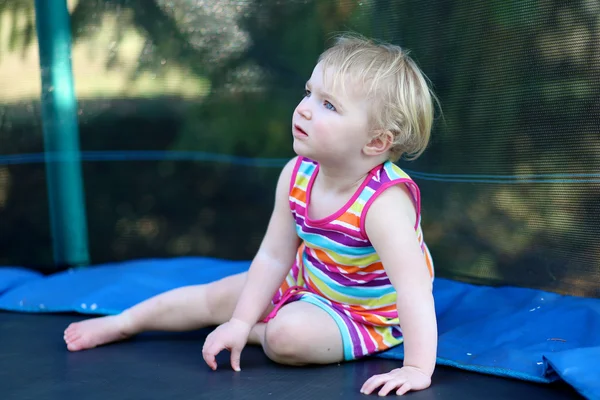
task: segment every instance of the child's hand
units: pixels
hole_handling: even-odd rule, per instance
[[[386,374],[374,375],[366,381],[362,387],[360,392],[364,394],[370,394],[378,387],[383,386],[378,393],[381,396],[385,396],[393,390],[397,389],[396,392],[397,395],[402,395],[411,390],[420,390],[428,388],[431,383],[431,379],[430,375],[414,367],[407,366],[393,370]]]
[[[240,371],[240,361],[241,353],[247,342],[251,327],[246,323],[239,320],[233,319],[219,326],[212,332],[208,336],[204,344],[202,352],[204,360],[211,369],[216,370],[217,366],[215,358],[222,350],[226,349],[231,352],[231,366],[236,371]]]

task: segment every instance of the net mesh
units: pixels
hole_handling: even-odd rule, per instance
[[[91,257],[93,264],[137,258],[198,255],[232,259],[250,259],[258,248],[272,208],[275,182],[285,159],[292,156],[290,128],[291,114],[300,98],[315,61],[334,33],[350,30],[405,46],[427,75],[441,102],[429,150],[417,161],[399,163],[421,186],[423,202],[423,227],[439,276],[484,284],[524,286],[577,295],[600,297],[600,244],[600,46],[600,7],[596,1],[515,1],[273,1],[99,0],[69,2],[73,32],[73,70],[75,79]],[[26,266],[54,272],[43,149],[39,66],[32,1],[0,2],[0,236],[0,264]]]

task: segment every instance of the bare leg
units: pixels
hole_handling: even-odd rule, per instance
[[[69,350],[76,351],[95,347],[112,342],[124,339],[145,331],[187,331],[220,324],[230,319],[246,279],[246,273],[241,273],[208,284],[182,287],[163,293],[144,301],[117,315],[91,319],[71,324],[65,331],[64,338]]]
[[[282,307],[278,312],[276,317],[267,323],[259,323],[254,326],[249,337],[249,344],[261,344],[265,353],[271,360],[278,363],[297,366],[311,364],[327,364],[340,362],[344,360],[342,337],[337,324],[329,314],[315,305],[301,301],[296,301]]]

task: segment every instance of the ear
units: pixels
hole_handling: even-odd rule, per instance
[[[363,150],[365,154],[371,156],[375,156],[383,154],[389,150],[392,145],[393,141],[393,134],[388,130],[380,130],[375,132],[371,139],[365,146]]]

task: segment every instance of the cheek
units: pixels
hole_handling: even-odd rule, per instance
[[[340,127],[340,123],[336,115],[332,115],[330,111],[322,109],[317,109],[313,111],[313,126],[321,132],[328,132],[334,134]]]
[[[340,134],[339,130],[335,123],[330,121],[319,120],[314,122],[313,128],[318,137],[319,142],[324,146],[328,147],[339,140]]]

